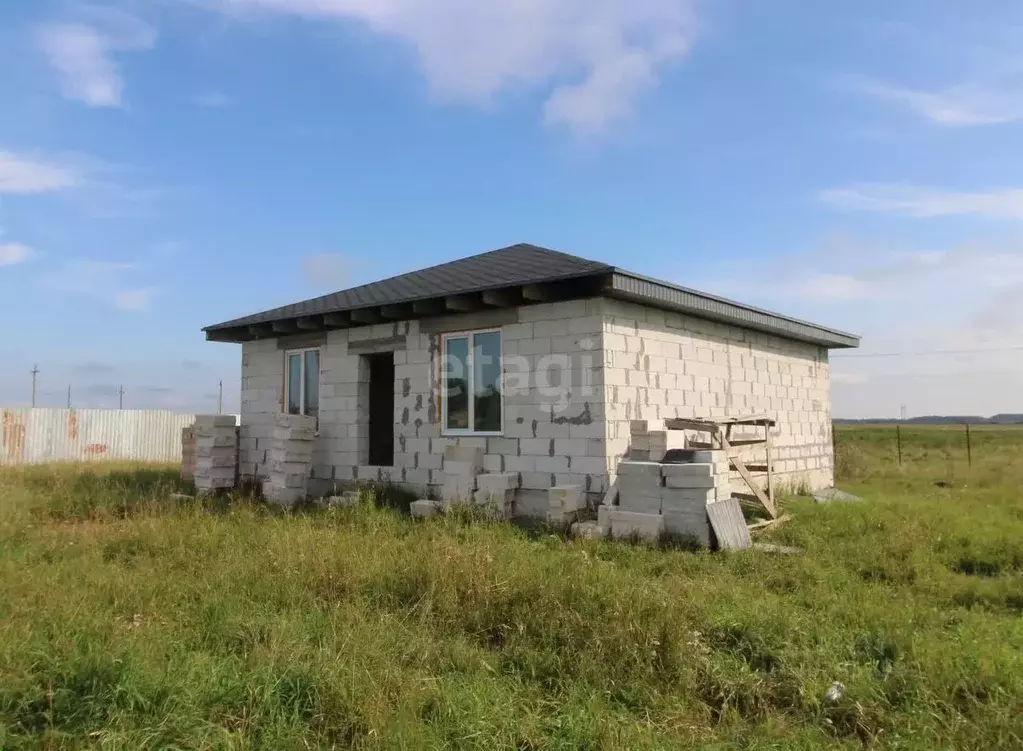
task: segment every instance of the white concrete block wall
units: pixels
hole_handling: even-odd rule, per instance
[[[801,481],[817,486],[832,482],[827,352],[816,347],[604,298],[524,306],[513,313],[517,320],[501,326],[506,386],[502,437],[444,437],[440,409],[441,335],[424,332],[420,321],[395,322],[328,332],[321,353],[319,433],[313,458],[311,491],[326,492],[345,480],[387,478],[417,486],[443,486],[443,449],[456,443],[484,449],[483,471],[517,474],[519,506],[544,511],[547,489],[556,485],[581,485],[594,505],[607,488],[620,458],[629,448],[629,420],[681,416],[723,416],[730,413],[767,412],[781,421],[776,436],[776,459],[781,481]],[[266,477],[275,415],[281,408],[284,379],[284,354],[274,339],[243,344],[242,421],[239,450],[241,475]],[[406,348],[395,351],[394,468],[368,468],[368,366],[361,354],[349,352],[349,345],[405,336]],[[464,331],[493,328],[466,313]],[[538,384],[540,372],[550,377]]]
[[[338,483],[356,479],[390,479],[412,485],[441,487],[444,483],[443,456],[446,446],[458,444],[483,449],[483,471],[515,473],[520,491],[543,493],[555,485],[578,485],[597,497],[606,489],[607,467],[601,345],[604,321],[599,299],[532,305],[518,309],[516,322],[501,326],[505,384],[503,436],[443,436],[440,398],[441,334],[422,333],[419,321],[398,322],[328,332],[320,356],[320,418],[310,488],[315,492],[328,492]],[[241,464],[244,476],[266,477],[275,416],[281,407],[284,382],[284,351],[272,340],[243,344],[243,372]],[[395,351],[394,468],[368,467],[368,368],[361,354],[349,354],[349,345],[404,335],[407,347]],[[474,314],[466,314],[464,332],[493,327],[476,323]]]
[[[779,422],[772,434],[777,482],[818,488],[833,484],[833,469],[828,352],[826,348],[608,298],[602,301],[604,314],[604,347],[607,454],[610,468],[629,450],[631,419],[661,420],[672,417],[721,417],[765,412]],[[750,448],[750,457],[759,456]]]

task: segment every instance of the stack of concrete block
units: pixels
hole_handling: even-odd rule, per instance
[[[458,503],[472,503],[476,489],[477,476],[482,472],[484,452],[482,448],[453,445],[445,448],[443,465],[444,479],[441,493],[443,501],[447,504]]]
[[[517,485],[517,475],[513,473],[486,473],[476,476],[477,489],[474,498],[475,504],[493,508],[495,515],[501,518],[510,518],[513,512],[514,496]]]
[[[194,424],[182,428],[182,463],[180,476],[182,481],[186,483],[191,483],[194,481],[195,465],[196,430]]]
[[[560,485],[549,488],[548,493],[548,506],[547,519],[549,523],[558,526],[566,526],[575,520],[579,512],[586,508],[586,498],[582,486],[576,485]]]
[[[289,506],[305,500],[308,494],[308,485],[315,443],[316,427],[316,419],[312,417],[286,414],[278,414],[275,419],[273,438],[270,451],[270,475],[263,485],[264,496],[270,500]]]
[[[201,492],[234,487],[236,482],[237,461],[238,455],[236,417],[228,415],[199,415],[192,427],[194,431],[194,481],[196,489]]]
[[[683,448],[684,436],[680,431],[669,431],[662,428],[660,421],[646,420],[631,420],[630,428],[629,461],[644,461],[661,462],[670,448]]]
[[[613,507],[606,502],[598,510],[598,526],[617,539],[636,537],[652,541],[664,534],[689,537],[706,546],[711,544],[711,528],[707,513],[707,505],[730,497],[728,459],[724,451],[699,451],[694,453],[692,463],[664,464],[652,461],[622,461],[619,465],[616,485],[618,505]]]

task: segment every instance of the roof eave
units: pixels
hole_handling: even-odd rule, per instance
[[[632,301],[776,335],[785,338],[806,342],[831,349],[856,348],[860,346],[860,336],[828,328],[715,296],[616,269],[612,277],[609,295],[614,298]]]

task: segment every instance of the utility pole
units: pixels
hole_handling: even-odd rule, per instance
[[[123,400],[124,392],[123,385],[120,385],[118,390],[119,402],[119,410],[123,410]]]
[[[218,401],[217,414],[222,414],[223,388],[223,382],[221,379],[218,383]]]
[[[33,408],[36,407],[37,397],[37,377],[40,372],[37,363],[33,368],[31,372],[32,378],[32,394],[31,405]]]
[[[70,383],[68,387],[67,398],[67,407],[70,411],[72,403],[72,398],[71,396],[72,392],[72,388]]]

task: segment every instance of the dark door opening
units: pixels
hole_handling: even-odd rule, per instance
[[[394,460],[395,379],[394,356],[393,352],[368,355],[369,369],[369,466],[393,466]]]

